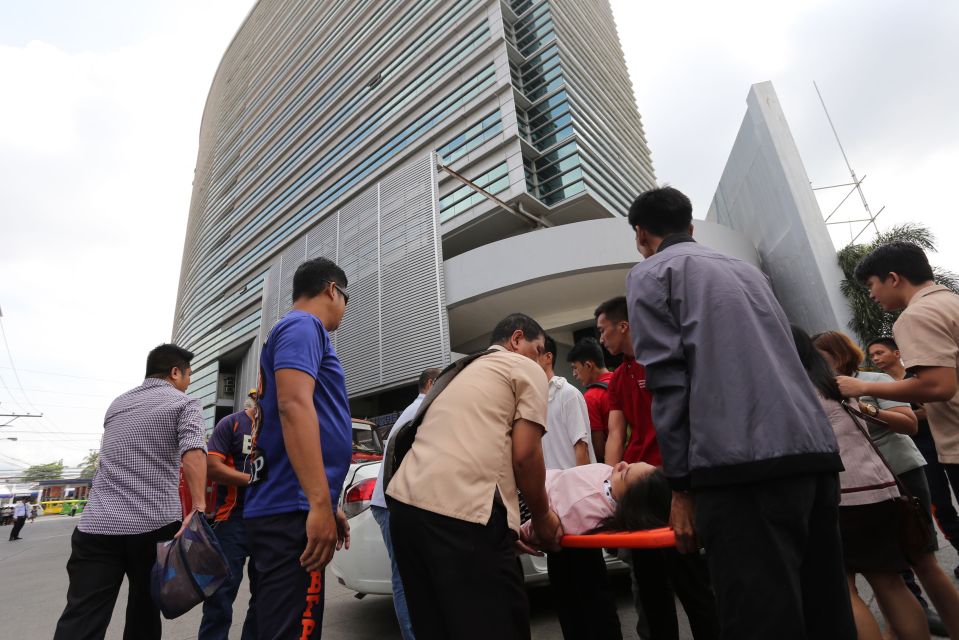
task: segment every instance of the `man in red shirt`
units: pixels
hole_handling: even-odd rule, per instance
[[[702,556],[680,554],[674,549],[634,549],[632,554],[633,584],[638,617],[637,633],[641,639],[678,638],[678,623],[674,593],[680,600],[686,613],[695,640],[719,639],[719,625],[717,611],[706,564]],[[605,464],[614,465],[623,460],[630,463],[642,462],[661,467],[662,459],[652,419],[652,396],[646,389],[645,368],[635,360],[625,297],[621,296],[604,302],[594,311],[601,342],[611,354],[624,356],[622,364],[613,372],[608,391],[609,404],[608,437],[605,452]],[[627,423],[629,427],[629,436],[627,444]]]
[[[605,449],[608,435],[608,419],[610,410],[608,389],[613,375],[606,367],[602,348],[594,338],[586,338],[573,346],[565,359],[570,363],[573,375],[584,389],[583,394],[587,405],[593,449],[598,462],[604,462]]]

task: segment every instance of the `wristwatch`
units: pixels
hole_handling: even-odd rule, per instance
[[[859,407],[861,412],[869,416],[874,418],[878,417],[880,409],[874,405],[867,403],[859,402]]]

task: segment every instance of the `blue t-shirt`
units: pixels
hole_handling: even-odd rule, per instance
[[[252,420],[245,410],[226,416],[217,423],[207,444],[208,454],[219,457],[228,465],[241,472],[250,473],[249,458],[251,451]],[[233,515],[242,516],[246,487],[217,483],[215,522],[226,521]]]
[[[285,315],[273,328],[262,350],[260,361],[262,393],[260,400],[262,423],[253,445],[262,456],[262,467],[254,466],[256,478],[247,490],[244,512],[244,518],[257,517],[309,510],[309,506],[286,452],[277,404],[275,372],[281,369],[294,369],[310,374],[315,380],[313,400],[318,420],[323,461],[331,495],[331,505],[336,506],[352,456],[352,425],[343,369],[328,334],[319,319],[305,311],[293,310]]]

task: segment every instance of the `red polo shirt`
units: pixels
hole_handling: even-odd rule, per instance
[[[609,401],[609,387],[613,376],[613,372],[607,372],[599,377],[597,381],[598,382],[607,384],[607,388],[595,387],[587,388],[583,394],[586,402],[591,431],[608,431],[608,417],[610,408]]]
[[[662,466],[662,460],[651,415],[652,396],[646,389],[645,368],[633,358],[626,356],[620,366],[613,372],[608,394],[610,410],[619,410],[623,412],[630,427],[629,441],[624,452],[623,460],[629,463],[642,462],[657,466]]]

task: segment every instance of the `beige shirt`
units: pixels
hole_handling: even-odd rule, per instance
[[[486,524],[490,519],[494,497],[498,489],[506,508],[509,527],[519,534],[520,522],[517,488],[513,470],[511,433],[514,422],[524,419],[545,427],[547,408],[547,377],[536,361],[496,346],[497,351],[474,361],[456,376],[428,408],[412,446],[389,485],[387,495],[404,503],[436,513],[473,523]]]
[[[894,336],[901,353],[904,367],[945,367],[959,370],[959,297],[941,284],[922,289],[915,295],[894,325]],[[945,402],[926,403],[928,420],[936,445],[940,462],[959,465],[959,393],[950,400]]]

